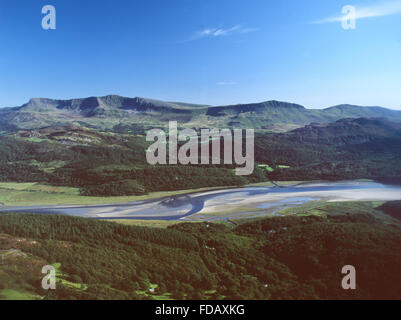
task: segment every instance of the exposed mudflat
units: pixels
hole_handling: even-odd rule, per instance
[[[152,200],[108,205],[50,206],[6,207],[0,207],[0,212],[24,212],[46,214],[63,214],[76,216],[109,219],[173,220],[197,220],[203,217],[209,217],[213,220],[218,218],[218,213],[225,213],[225,219],[246,217],[247,213],[257,217],[259,209],[269,209],[271,214],[275,214],[275,208],[291,207],[314,201],[382,201],[401,200],[401,186],[392,186],[373,182],[351,181],[343,182],[309,183],[284,188],[274,187],[248,187],[205,192],[179,196],[175,196]]]

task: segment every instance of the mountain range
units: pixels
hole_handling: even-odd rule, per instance
[[[269,101],[258,103],[218,106],[163,101],[138,97],[131,98],[114,95],[109,95],[102,97],[92,97],[79,99],[59,100],[44,98],[34,98],[22,106],[0,109],[0,131],[5,132],[15,131],[23,129],[37,129],[55,125],[60,126],[73,125],[102,130],[127,133],[155,126],[164,126],[171,120],[178,121],[179,126],[200,128],[204,127],[231,128],[252,128],[275,132],[283,132],[298,128],[314,123],[326,123],[333,122],[346,118],[384,118],[397,122],[401,122],[401,112],[381,107],[364,107],[352,105],[340,105],[322,109],[308,109],[298,104],[276,101]]]

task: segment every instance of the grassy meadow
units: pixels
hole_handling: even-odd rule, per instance
[[[82,205],[103,204],[120,203],[153,199],[177,195],[189,194],[190,193],[208,191],[221,189],[221,187],[192,189],[176,191],[156,192],[152,192],[146,195],[134,196],[95,197],[93,196],[81,196],[78,188],[53,186],[37,183],[22,183],[0,182],[0,204],[7,206],[24,206],[47,205]]]

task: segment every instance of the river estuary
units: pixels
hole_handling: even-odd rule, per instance
[[[382,201],[401,200],[401,186],[386,185],[374,182],[356,181],[346,181],[342,182],[330,182],[308,183],[285,187],[248,187],[220,190],[168,197],[144,201],[105,205],[32,206],[20,207],[2,207],[0,211],[7,212],[24,212],[44,214],[61,214],[102,219],[128,219],[151,220],[201,220],[232,219],[250,216],[255,217],[259,216],[278,215],[277,211],[290,207],[298,206],[313,201]]]

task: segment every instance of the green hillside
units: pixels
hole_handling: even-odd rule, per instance
[[[0,215],[0,253],[2,260],[0,267],[0,299],[217,299],[398,299],[401,294],[400,282],[401,254],[401,224],[390,217],[379,219],[383,214],[379,210],[365,208],[374,215],[366,214],[361,204],[355,207],[351,204],[332,204],[322,208],[319,217],[305,211],[302,215],[272,218],[244,223],[235,228],[230,228],[220,224],[202,223],[181,223],[162,229],[119,225],[114,223],[64,216],[5,214]],[[57,290],[45,291],[41,289],[41,266],[51,264],[57,268]],[[342,266],[350,264],[356,266],[358,291],[346,291],[341,288]]]
[[[285,133],[278,134],[258,132],[255,138],[255,171],[251,176],[243,177],[235,176],[232,165],[149,166],[145,157],[148,144],[143,135],[136,135],[107,132],[76,126],[59,126],[33,130],[21,130],[13,134],[7,134],[0,137],[0,182],[37,182],[60,186],[79,188],[82,196],[119,196],[142,195],[149,192],[178,190],[225,186],[237,186],[270,180],[301,181],[316,179],[334,180],[366,178],[380,180],[401,180],[401,124],[383,119],[347,119],[328,124],[313,124]]]
[[[36,129],[48,126],[63,125],[73,125],[84,126],[95,129],[126,133],[142,131],[153,126],[165,126],[169,120],[177,121],[181,126],[190,127],[212,127],[225,128],[229,127],[248,128],[278,132],[286,131],[315,122],[331,122],[345,118],[378,117],[386,118],[395,121],[401,121],[401,111],[397,111],[378,107],[365,107],[346,105],[342,105],[320,110],[309,109],[297,104],[275,101],[225,106],[214,106],[200,105],[178,102],[168,102],[151,99],[139,98],[130,98],[113,95],[102,97],[94,97],[66,100],[57,100],[42,98],[35,98],[20,107],[0,109],[0,131],[9,132],[18,129]]]

